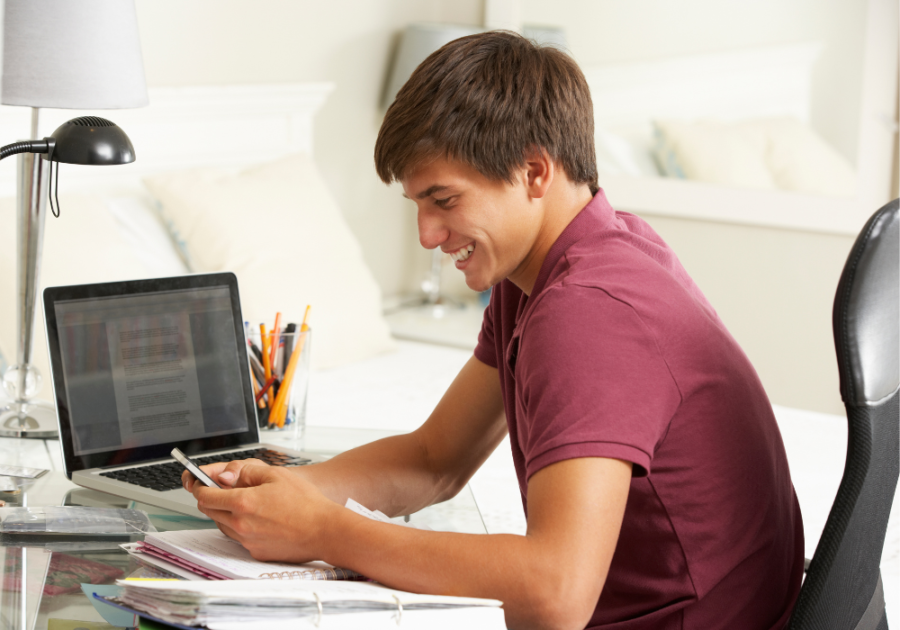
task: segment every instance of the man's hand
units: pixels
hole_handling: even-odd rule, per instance
[[[212,518],[223,533],[241,543],[255,559],[294,562],[304,562],[321,559],[322,536],[327,530],[330,517],[342,507],[326,498],[313,484],[288,469],[257,464],[253,459],[242,462],[232,462],[227,465],[241,464],[233,489],[208,488],[198,483],[193,484],[193,494],[197,499],[200,511]]]
[[[268,466],[260,460],[251,458],[251,459],[242,460],[223,463],[222,462],[201,466],[201,469],[211,478],[224,488],[229,488],[235,485],[240,477],[242,469],[246,466],[251,465]],[[194,486],[200,482],[187,470],[183,470],[182,479],[183,486],[187,491],[193,492]]]

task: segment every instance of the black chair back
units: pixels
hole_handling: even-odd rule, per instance
[[[900,471],[900,410],[898,403],[900,383],[900,221],[898,217],[899,199],[881,208],[866,224],[852,248],[839,282],[833,310],[833,329],[840,376],[840,387],[848,418],[848,449],[844,473],[831,511],[813,557],[788,628],[795,630],[887,630],[887,621],[884,612],[884,596],[879,567],[890,510]]]

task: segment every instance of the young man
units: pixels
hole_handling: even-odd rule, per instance
[[[768,401],[752,366],[670,249],[643,220],[611,209],[596,181],[591,98],[583,76],[572,60],[553,48],[539,48],[515,34],[494,32],[453,41],[423,62],[403,88],[386,115],[375,149],[376,168],[384,182],[398,181],[417,206],[420,242],[451,254],[472,290],[494,289],[476,350],[427,421],[415,432],[366,445],[317,465],[285,471],[252,461],[206,467],[216,479],[234,489],[217,490],[190,483],[201,510],[260,559],[303,561],[320,558],[404,590],[490,597],[502,600],[510,628],[783,628],[799,589],[803,560],[803,530],[781,439]],[[468,535],[420,531],[369,521],[341,507],[349,496],[391,515],[407,514],[457,494],[509,431],[528,526],[526,535]]]

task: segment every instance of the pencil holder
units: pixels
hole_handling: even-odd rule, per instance
[[[262,439],[276,439],[289,441],[301,448],[305,437],[306,415],[310,370],[310,360],[312,344],[312,330],[293,332],[268,333],[263,337],[259,330],[249,329],[248,334],[248,347],[254,383],[254,393],[257,403],[257,414]]]

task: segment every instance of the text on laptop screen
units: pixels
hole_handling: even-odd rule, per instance
[[[54,304],[74,445],[75,456],[236,433],[247,431],[248,425],[229,288],[217,286],[138,295],[59,301]]]

